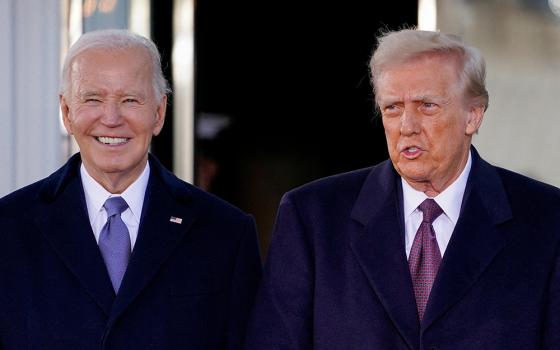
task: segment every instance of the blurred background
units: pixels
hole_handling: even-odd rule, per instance
[[[84,32],[105,28],[126,28],[152,38],[162,53],[164,71],[174,90],[163,133],[153,141],[152,152],[181,178],[221,197],[255,216],[260,234],[262,253],[266,253],[278,204],[283,193],[314,179],[375,164],[388,158],[382,126],[376,114],[368,74],[368,61],[376,42],[375,38],[382,30],[416,26],[422,29],[436,29],[457,34],[481,50],[487,61],[490,106],[481,130],[473,142],[488,161],[560,186],[560,165],[555,150],[559,144],[560,116],[555,105],[560,85],[560,0],[428,0],[328,2],[315,0],[272,2],[254,0],[0,0],[0,187],[0,196],[46,176],[60,166],[78,149],[62,128],[58,108],[59,71],[67,48]]]

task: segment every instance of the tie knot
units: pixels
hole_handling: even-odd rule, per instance
[[[439,205],[438,205],[433,199],[429,198],[425,200],[419,205],[418,209],[423,212],[423,221],[431,224],[433,221],[443,213],[443,211]]]
[[[103,206],[107,212],[108,217],[110,217],[115,215],[120,214],[128,208],[128,205],[125,200],[121,197],[112,197],[108,199],[107,199]]]

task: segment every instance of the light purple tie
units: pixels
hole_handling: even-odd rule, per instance
[[[125,224],[122,220],[120,214],[128,208],[128,205],[122,197],[111,197],[105,202],[104,207],[107,212],[108,218],[106,223],[101,231],[99,239],[99,247],[107,268],[115,293],[117,293],[126,270],[131,252],[131,246],[129,233]]]
[[[423,212],[423,220],[418,229],[414,239],[409,258],[409,264],[418,311],[419,319],[423,319],[424,314],[432,286],[436,277],[441,260],[441,256],[434,230],[432,225],[433,221],[444,212],[434,200],[428,198],[419,205],[418,209]]]

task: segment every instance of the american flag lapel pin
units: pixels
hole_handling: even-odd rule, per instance
[[[170,218],[170,222],[176,223],[177,224],[181,224],[182,222],[182,218],[171,216]]]

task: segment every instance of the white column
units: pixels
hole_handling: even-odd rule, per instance
[[[194,0],[174,0],[174,11],[173,26],[174,38],[172,60],[174,75],[174,126],[173,130],[174,146],[174,173],[179,177],[188,182],[193,182],[194,174],[194,56]]]
[[[0,78],[0,118],[0,196],[4,194],[15,187],[15,179],[13,167],[15,163],[13,159],[14,139],[13,131],[14,127],[13,108],[13,93],[12,89],[13,73],[13,63],[12,40],[13,30],[12,25],[13,1],[0,1],[0,53]]]
[[[61,133],[59,124],[58,101],[58,81],[60,62],[60,26],[61,0],[2,0],[0,4],[0,74],[0,134],[0,196],[48,175],[62,163]]]

